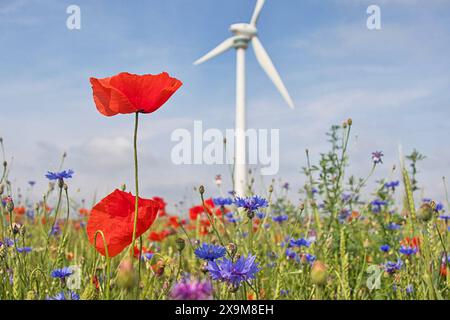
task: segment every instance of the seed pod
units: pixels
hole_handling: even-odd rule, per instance
[[[352,124],[352,119],[350,118],[347,120],[347,123],[350,127]]]
[[[134,269],[132,261],[128,258],[122,261],[121,261],[118,268],[117,281],[118,286],[123,289],[129,290],[134,287],[137,283],[137,275]]]
[[[179,252],[182,252],[184,250],[185,246],[185,240],[181,238],[177,238],[175,242],[176,242],[176,245]]]
[[[430,204],[428,203],[423,203],[417,213],[417,218],[422,221],[426,222],[430,220],[433,216],[434,210]]]
[[[327,280],[327,268],[325,264],[324,264],[320,261],[315,261],[311,269],[311,279],[312,283],[321,286],[325,285]]]
[[[204,194],[205,190],[204,186],[202,185],[201,185],[198,190],[199,190],[199,192],[202,196]]]

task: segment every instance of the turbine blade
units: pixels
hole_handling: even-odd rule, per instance
[[[234,42],[236,37],[232,37],[227,39],[220,44],[215,48],[202,57],[196,61],[195,60],[194,65],[198,65],[205,62],[210,59],[215,58],[213,57],[217,56],[233,47]]]
[[[253,14],[251,21],[251,24],[255,26],[256,26],[256,24],[260,15],[263,5],[264,7],[265,0],[257,0],[257,1]]]
[[[285,86],[267,53],[258,38],[256,36],[252,38],[252,43],[255,54],[258,61],[261,66],[267,74],[281,94],[284,99],[287,103],[293,110],[294,104]]]

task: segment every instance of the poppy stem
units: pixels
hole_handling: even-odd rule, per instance
[[[139,114],[137,111],[135,114],[134,141],[134,156],[135,178],[135,193],[136,191],[135,200],[135,211],[134,216],[133,227],[132,244],[130,248],[130,256],[133,257],[134,250],[136,237],[136,233],[138,216],[138,203],[139,195],[138,174],[138,167],[137,146],[137,140],[138,126]]]

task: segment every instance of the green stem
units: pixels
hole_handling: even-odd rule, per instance
[[[135,193],[136,191],[135,200],[135,209],[133,226],[132,245],[130,249],[130,256],[133,257],[134,245],[135,247],[136,234],[138,215],[138,203],[139,195],[138,174],[138,167],[137,146],[137,140],[138,124],[139,114],[140,113],[136,112],[135,117],[134,138],[134,156],[135,178]]]

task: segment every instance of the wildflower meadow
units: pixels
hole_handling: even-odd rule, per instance
[[[18,113],[17,118],[0,116],[0,268],[0,300],[224,300],[255,301],[292,300],[450,300],[450,203],[444,171],[439,179],[429,178],[425,169],[446,162],[445,133],[439,133],[439,144],[425,137],[429,128],[442,132],[448,113],[427,114],[423,109],[401,109],[398,105],[440,103],[438,92],[449,84],[435,84],[444,78],[412,60],[421,54],[431,54],[433,38],[427,36],[418,52],[387,63],[376,49],[372,60],[352,68],[342,52],[334,52],[333,35],[359,58],[358,41],[388,32],[405,39],[406,35],[381,22],[380,6],[374,5],[358,10],[358,32],[350,32],[356,40],[345,40],[347,29],[315,34],[305,40],[284,42],[292,27],[282,27],[284,34],[270,37],[270,18],[284,20],[280,1],[249,1],[254,14],[229,28],[231,36],[198,60],[190,59],[204,52],[194,45],[193,25],[200,24],[204,34],[211,32],[200,18],[203,8],[189,9],[186,1],[169,1],[181,7],[175,10],[169,5],[156,6],[152,17],[140,16],[141,7],[118,6],[116,0],[96,11],[99,1],[68,6],[67,26],[56,36],[79,45],[46,44],[55,50],[40,71],[30,67],[20,85],[0,84],[0,104],[14,93],[14,99],[31,98],[29,110],[7,104]],[[30,151],[24,162],[15,153],[29,150],[21,145],[47,131],[65,147],[67,136],[77,137],[76,143],[65,152],[39,141],[45,156]],[[286,84],[298,81],[297,99],[293,100],[262,42],[294,64],[286,69]],[[171,153],[161,147],[169,140],[168,125],[180,140],[172,150],[172,162],[180,171],[162,172],[162,160],[148,155]],[[19,169],[27,170],[26,164],[51,163],[40,173],[24,182]],[[221,118],[220,129],[197,136],[202,119]],[[221,167],[199,184],[185,183],[211,163]],[[0,21],[26,4],[12,0],[9,7],[0,5]],[[362,90],[371,75],[381,83],[389,81],[387,94],[378,87]],[[175,186],[189,190],[189,196],[177,202],[167,193]],[[20,23],[20,33],[43,19],[10,19],[8,23]],[[47,89],[47,79],[67,64],[72,68]],[[209,111],[213,104],[196,96],[201,91],[227,106]],[[193,137],[184,133],[187,114],[196,119]],[[111,185],[96,175],[97,171],[129,183]],[[296,162],[295,174],[278,175],[279,168],[286,164]],[[33,51],[20,45],[17,57],[27,51],[44,55],[44,40]],[[421,147],[433,144],[439,149],[439,157],[429,157]],[[420,68],[420,86],[414,86],[408,72]],[[95,130],[96,138],[84,145],[78,136]],[[235,55],[236,60],[207,61],[225,53]],[[265,85],[275,92],[276,104],[266,98]],[[232,135],[221,135],[222,126],[236,125]],[[300,64],[309,54],[321,57],[313,63]],[[316,138],[309,149],[298,136]],[[327,11],[331,18],[355,11]],[[65,46],[76,52],[64,63]],[[236,73],[235,87],[224,66]],[[395,139],[399,135],[408,141],[403,149]],[[189,20],[184,28],[174,23],[183,17]],[[292,134],[295,142],[288,143],[279,136]],[[301,17],[308,23],[317,18],[308,13]],[[363,114],[367,104],[375,106],[367,117]],[[12,135],[3,134],[12,122],[15,126]],[[443,62],[436,58],[436,69],[446,70]],[[99,190],[99,194],[83,196],[84,190]],[[30,81],[33,94],[21,93]],[[364,72],[364,80],[345,81]],[[216,145],[201,146],[217,135]],[[199,111],[182,104],[208,106]],[[409,115],[420,115],[408,128]],[[269,118],[269,129],[256,126]],[[355,148],[358,137],[362,137],[364,148]],[[84,186],[77,182],[81,176],[90,178]],[[69,100],[78,91],[82,102]],[[315,15],[325,10],[315,2]],[[255,70],[268,83],[256,81]],[[82,120],[73,116],[73,110],[84,114]],[[145,37],[131,38],[140,32],[150,32]],[[39,116],[27,115],[30,109],[38,110]],[[233,1],[234,11],[245,1]],[[410,60],[413,66],[393,66]],[[187,59],[174,61],[173,52]],[[399,70],[408,81],[392,74]],[[397,41],[386,44],[394,52]],[[160,28],[147,27],[150,23],[161,23]],[[306,51],[289,55],[287,49]],[[448,41],[439,41],[439,53]],[[418,146],[410,146],[414,137],[418,137]],[[294,100],[301,112],[294,115]],[[159,179],[145,173],[157,171]],[[349,65],[349,71],[333,64]],[[288,73],[298,67],[302,74]],[[433,79],[429,90],[426,75]],[[58,84],[73,77],[71,84]],[[394,129],[384,131],[386,122]],[[355,102],[358,108],[345,108]],[[363,48],[374,48],[364,41]],[[396,16],[386,9],[388,18]],[[109,18],[106,11],[120,19]],[[246,58],[256,60],[246,65]],[[332,81],[340,84],[333,90]],[[147,41],[150,47],[139,46]],[[400,82],[405,88],[394,87]]]

